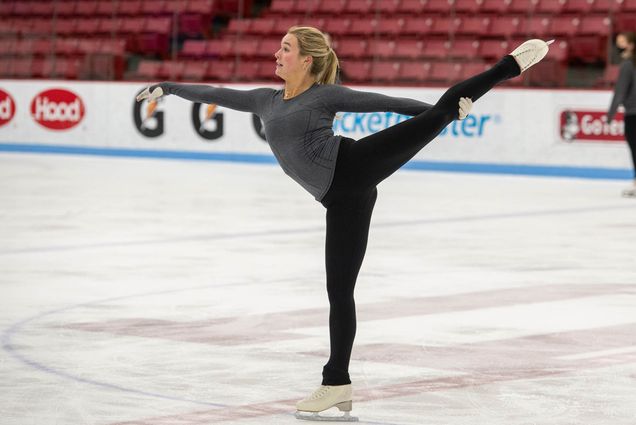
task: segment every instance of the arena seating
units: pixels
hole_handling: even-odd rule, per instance
[[[549,86],[565,85],[568,66],[606,66],[607,70],[597,83],[606,85],[613,69],[608,59],[612,37],[616,32],[636,27],[636,0],[273,0],[264,5],[257,16],[250,16],[253,2],[249,0],[65,0],[53,1],[7,0],[0,3],[0,77],[18,78],[169,79],[224,81],[274,81],[273,53],[279,48],[281,35],[292,25],[301,24],[316,26],[328,32],[340,59],[343,80],[357,83],[406,84],[422,83],[447,84],[465,77],[466,72],[484,69],[528,37],[557,38],[549,58],[513,84]],[[225,25],[213,32],[211,21],[219,18]]]

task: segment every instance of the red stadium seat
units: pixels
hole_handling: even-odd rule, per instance
[[[428,34],[432,28],[433,20],[430,18],[415,17],[417,18],[407,17],[405,20],[403,30],[403,34],[408,35],[421,35]]]
[[[132,16],[141,15],[142,10],[141,7],[141,0],[128,0],[123,2],[119,2],[118,11],[120,15],[125,15]]]
[[[595,0],[567,0],[561,12],[564,13],[577,14],[582,15],[591,12],[592,7]]]
[[[159,69],[158,77],[163,80],[177,80],[181,79],[184,70],[185,64],[184,62],[176,61],[163,61]]]
[[[32,53],[36,55],[43,56],[50,55],[53,50],[53,44],[52,40],[48,38],[43,38],[34,40],[32,47]]]
[[[283,18],[279,18],[275,20],[275,24],[272,30],[274,34],[279,34],[281,36],[287,32],[289,28],[298,24],[299,24],[297,17],[285,17]]]
[[[223,61],[213,61],[209,63],[205,76],[206,79],[210,79],[216,81],[230,81],[234,74],[234,69],[235,65],[233,60],[227,60]]]
[[[346,4],[346,0],[323,0],[319,2],[316,12],[319,13],[334,16],[341,14],[344,10]]]
[[[170,0],[163,3],[162,13],[167,15],[171,15],[180,14],[185,12],[187,7],[187,0]]]
[[[96,12],[99,15],[111,17],[115,17],[117,12],[117,3],[110,0],[102,0],[98,2]]]
[[[248,32],[251,24],[251,20],[247,19],[231,19],[227,28],[227,32],[233,34],[243,34]]]
[[[251,24],[249,28],[250,33],[259,35],[263,36],[267,36],[275,33],[274,30],[275,20],[268,18],[263,18],[259,19],[254,19]]]
[[[393,82],[399,78],[400,63],[391,61],[380,61],[372,64],[371,70],[371,79],[375,81],[389,82]]]
[[[490,60],[497,60],[505,55],[509,54],[511,50],[510,45],[507,41],[497,40],[482,40],[479,47],[478,54],[482,58]]]
[[[480,11],[482,2],[479,0],[455,0],[454,7],[456,12],[462,14],[470,14],[474,15]]]
[[[271,13],[276,14],[284,15],[288,14],[293,13],[294,8],[296,0],[273,0],[269,10]]]
[[[370,14],[373,10],[374,5],[375,1],[373,0],[349,0],[345,2],[345,6],[343,11],[346,13],[350,13],[358,16],[363,15]]]
[[[620,67],[617,65],[608,64],[605,68],[602,77],[597,81],[596,85],[600,87],[612,87],[616,82],[618,78]]]
[[[456,28],[456,33],[460,35],[473,35],[476,37],[483,37],[489,35],[490,19],[485,16],[467,16],[465,17],[459,18],[459,22]]]
[[[235,77],[243,81],[253,81],[257,79],[259,74],[260,63],[248,60],[244,60],[237,63],[236,68]]]
[[[269,58],[273,61],[275,60],[274,56],[276,52],[280,49],[280,38],[266,38],[261,40],[259,50],[256,54],[260,57],[264,57]]]
[[[401,65],[398,75],[398,79],[403,82],[419,82],[427,80],[430,73],[431,64],[427,63],[415,62],[406,62]]]
[[[511,0],[506,13],[517,14],[522,14],[529,15],[534,14],[535,10],[537,6],[538,0]]]
[[[505,37],[509,38],[515,35],[520,33],[521,25],[521,21],[519,17],[513,16],[499,16],[493,18],[490,25],[490,35],[498,37]]]
[[[334,47],[338,56],[344,58],[360,58],[369,55],[369,51],[367,49],[367,41],[363,39],[357,38],[344,38],[337,41],[337,43]]]
[[[549,14],[553,16],[557,16],[562,13],[566,3],[566,0],[539,0],[536,9],[536,13]]]
[[[78,19],[76,25],[74,33],[82,35],[86,37],[90,37],[96,35],[100,23],[100,19],[96,18],[85,18],[87,17]]]
[[[259,39],[251,38],[247,38],[245,39],[238,39],[235,41],[234,48],[236,54],[243,57],[251,57],[256,56],[259,48]]]
[[[206,51],[206,55],[212,57],[224,57],[232,55],[234,52],[234,40],[230,39],[223,39],[221,40],[211,40],[207,42]]]
[[[401,17],[396,17],[386,16],[380,18],[377,23],[377,27],[376,28],[379,33],[389,36],[396,36],[402,33],[405,21],[405,19]]]
[[[193,58],[203,58],[206,54],[206,40],[185,40],[182,48],[180,54],[182,57]]]
[[[386,59],[395,57],[396,42],[391,40],[383,39],[370,39],[368,46],[368,51],[371,56]]]
[[[567,37],[575,35],[579,30],[580,23],[580,19],[578,17],[562,16],[556,16],[552,21],[550,29],[550,33],[557,36],[565,36]]]
[[[456,81],[460,79],[461,75],[461,69],[462,65],[458,63],[442,62],[431,63],[431,71],[428,76],[428,80],[429,80],[441,83],[446,83]]]
[[[205,16],[210,17],[214,14],[215,8],[215,0],[190,0],[186,4],[184,12],[188,14],[197,14]]]
[[[457,18],[445,17],[439,17],[432,19],[432,25],[430,29],[429,33],[435,35],[444,35],[456,32],[457,29],[461,21]]]
[[[351,23],[350,19],[346,18],[335,18],[326,20],[324,28],[325,28],[325,31],[335,37],[341,35],[345,35],[349,33],[349,28]]]
[[[96,1],[86,0],[82,1],[76,2],[75,13],[77,15],[81,15],[84,17],[93,17],[96,13],[98,5]]]
[[[382,16],[389,16],[397,13],[399,9],[400,4],[400,0],[383,0],[381,1],[377,1],[375,2],[373,11],[378,13]]]
[[[510,4],[510,0],[483,0],[483,3],[481,5],[481,12],[496,15],[500,14],[505,15],[508,11],[509,6]]]
[[[479,49],[480,42],[473,39],[455,39],[452,43],[448,50],[448,56],[454,58],[466,60],[475,57]]]
[[[79,74],[80,66],[79,60],[75,59],[57,58],[55,63],[55,67],[54,76],[58,78],[69,79],[77,79]]]
[[[160,15],[163,10],[165,1],[163,0],[144,0],[141,5],[141,9],[140,13],[146,16],[153,16]],[[168,1],[172,0],[165,0]],[[99,11],[99,6],[98,9]]]
[[[397,9],[398,13],[411,15],[417,15],[423,13],[427,10],[427,4],[425,0],[402,0]]]
[[[356,82],[360,82],[369,80],[370,74],[370,64],[365,61],[344,61],[341,63],[342,73],[344,74],[343,79],[345,82],[351,81]]]
[[[31,34],[45,36],[50,36],[53,32],[53,21],[50,19],[33,19],[31,29]]]
[[[138,65],[136,76],[139,78],[149,80],[155,80],[159,79],[159,71],[161,67],[162,62],[159,61],[141,60]]]
[[[598,37],[594,35],[585,35],[583,36],[577,36],[570,39],[569,51],[567,53],[567,57],[570,59],[578,59],[586,63],[592,63],[604,61],[606,57],[606,38]]]
[[[348,31],[348,35],[367,36],[372,35],[376,30],[378,23],[377,19],[355,18],[350,21],[351,22]]]
[[[395,53],[396,57],[401,58],[415,59],[419,59],[423,57],[424,43],[423,41],[415,39],[405,39],[399,40],[396,44]]]
[[[31,10],[31,15],[35,15],[44,16],[50,19],[53,15],[55,6],[54,2],[46,1],[38,1],[30,4]]]
[[[552,18],[545,16],[535,16],[526,18],[523,22],[522,28],[523,28],[522,32],[526,35],[531,37],[540,38],[544,38],[552,36]]]
[[[479,62],[469,62],[467,63],[463,63],[460,75],[460,79],[463,80],[470,78],[483,72],[489,69],[491,67],[487,63]]]
[[[122,22],[120,19],[115,19],[108,17],[102,17],[99,21],[98,25],[96,30],[98,34],[109,35],[113,34],[117,34],[120,30]]]
[[[75,14],[75,2],[71,1],[59,1],[55,2],[55,12],[56,16],[70,16]]]
[[[448,54],[448,50],[450,46],[450,42],[444,39],[431,39],[426,42],[423,53],[423,56],[428,58],[435,59],[442,59],[446,58]]]
[[[59,36],[71,36],[75,31],[76,22],[75,19],[56,19],[53,29],[55,33]]]
[[[275,73],[275,67],[272,62],[259,61],[258,75],[257,76],[259,80],[274,80],[279,81],[279,77]]]
[[[636,11],[636,0],[623,0],[621,8],[621,12],[630,13],[635,13]]]
[[[426,12],[429,13],[443,15],[447,14],[451,10],[453,1],[451,0],[428,0],[426,4]]]
[[[620,8],[623,0],[594,0],[591,10],[592,13],[604,13],[617,12]]]
[[[580,35],[584,34],[589,35],[606,36],[610,36],[610,28],[611,22],[609,17],[600,15],[588,15],[582,17],[578,29],[577,34]]]

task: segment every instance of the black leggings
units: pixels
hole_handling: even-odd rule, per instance
[[[636,180],[636,115],[624,115],[624,129],[625,137],[631,152],[633,167],[634,165],[634,180]]]
[[[430,142],[450,123],[458,117],[458,103],[460,97],[470,97],[474,102],[497,84],[520,74],[520,70],[515,60],[510,56],[506,56],[492,68],[450,88],[431,109],[408,120],[357,141],[346,139],[341,140],[333,181],[329,190],[321,202],[326,208],[327,229],[326,234],[326,262],[327,288],[330,306],[329,326],[330,330],[330,357],[323,369],[323,385],[342,385],[351,383],[348,370],[356,328],[356,318],[354,296],[354,287],[366,250],[370,220],[377,196],[377,185],[401,167]]]

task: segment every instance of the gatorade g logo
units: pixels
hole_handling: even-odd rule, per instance
[[[15,102],[11,96],[6,92],[0,89],[0,127],[8,123],[13,117],[15,113]]]
[[[224,117],[222,113],[216,113],[217,105],[213,104],[207,105],[203,105],[199,103],[195,103],[192,108],[192,122],[195,129],[201,137],[207,140],[214,140],[223,137],[224,121]]]
[[[136,127],[142,135],[152,138],[160,136],[164,133],[164,115],[163,111],[158,110],[159,101],[148,102],[147,100],[140,102],[134,101],[133,108],[133,116]]]
[[[83,118],[85,113],[85,109],[81,98],[74,93],[64,89],[50,89],[42,92],[34,97],[31,103],[31,114],[35,121],[47,128],[54,130],[64,130],[69,129],[77,125]]]
[[[254,129],[259,137],[263,140],[266,141],[264,125],[262,121],[256,114],[252,114],[252,121]]]

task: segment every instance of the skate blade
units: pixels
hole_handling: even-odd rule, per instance
[[[316,412],[308,412],[298,411],[294,414],[296,418],[302,420],[314,421],[329,422],[359,422],[359,417],[350,416],[349,412],[345,412],[344,416],[323,416]]]

